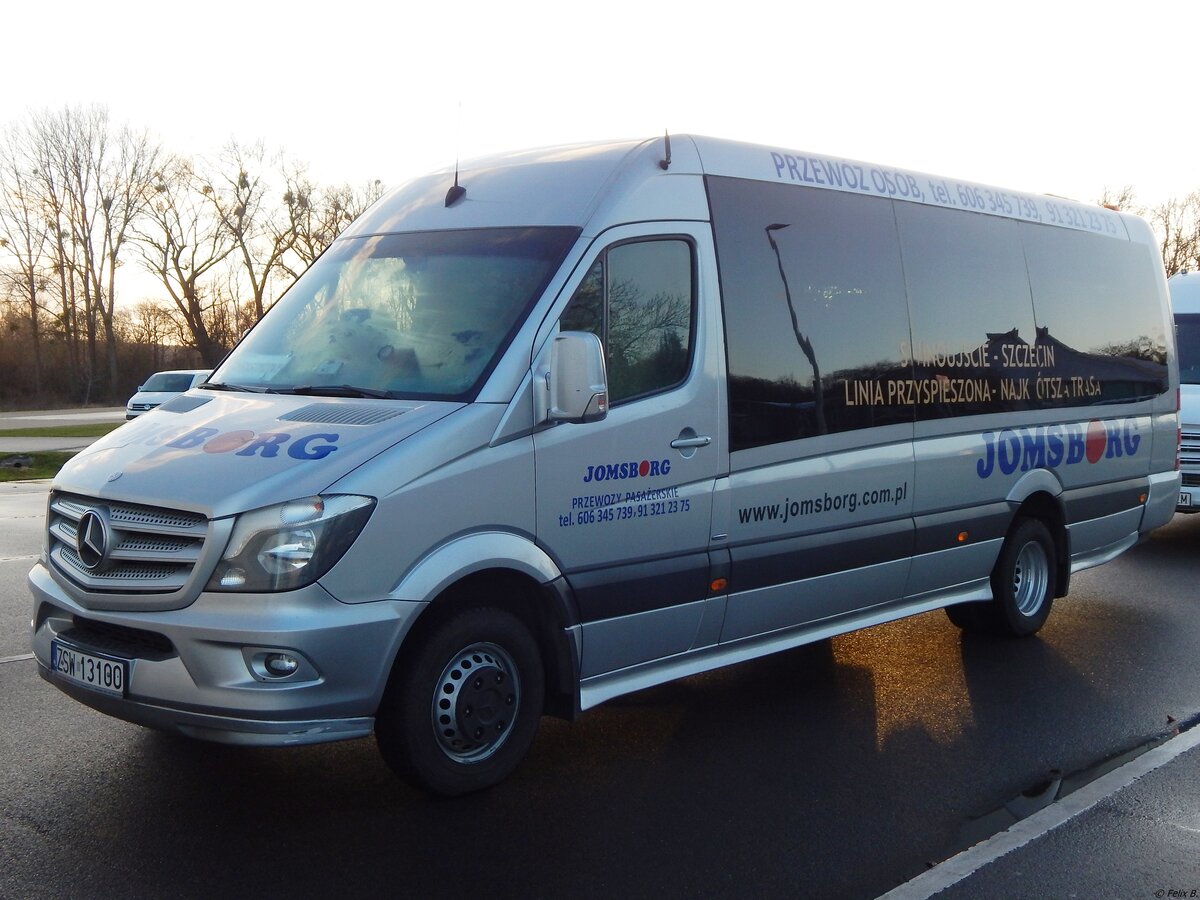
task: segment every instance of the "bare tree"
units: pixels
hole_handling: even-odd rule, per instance
[[[54,397],[89,402],[98,394],[116,396],[128,387],[121,367],[139,368],[178,356],[171,343],[185,344],[211,365],[269,305],[275,278],[295,275],[317,258],[347,225],[382,194],[383,184],[324,186],[311,182],[302,166],[287,167],[264,152],[262,144],[229,143],[215,166],[167,155],[143,133],[113,126],[104,106],[37,112],[25,124],[0,130],[0,294],[7,331],[5,359],[22,378],[0,387],[0,395],[20,397],[47,389]],[[163,283],[176,336],[167,333],[164,317],[148,302],[134,310],[116,306],[120,270],[133,245],[142,265]]]
[[[211,180],[196,170],[190,160],[172,156],[161,168],[154,189],[156,194],[144,223],[137,228],[137,241],[145,268],[159,278],[187,326],[189,343],[197,350],[207,365],[214,366],[225,352],[226,346],[220,336],[214,336],[210,331],[215,294],[204,281],[235,249],[236,244],[223,222]]]
[[[1195,191],[1180,199],[1173,198],[1149,210],[1149,220],[1160,239],[1160,250],[1167,276],[1173,275],[1182,270],[1200,266],[1200,191]]]
[[[232,347],[244,332],[254,325],[260,316],[256,310],[256,298],[246,298],[244,273],[239,267],[230,266],[215,274],[209,283],[213,299],[209,309],[209,332],[226,347]]]
[[[286,188],[283,200],[295,238],[287,270],[293,277],[297,276],[319,256],[347,226],[383,194],[384,187],[381,181],[375,180],[358,189],[346,184],[338,186],[319,188],[309,180],[303,168],[294,168],[285,172]]]
[[[1134,187],[1127,185],[1120,189],[1116,190],[1106,187],[1098,201],[1099,205],[1124,212],[1132,213],[1141,216],[1145,216],[1145,209],[1137,203]]]
[[[272,276],[284,270],[284,258],[296,243],[295,220],[284,210],[267,204],[269,186],[266,177],[265,151],[262,142],[246,147],[231,139],[222,153],[220,184],[215,191],[213,197],[222,221],[234,241],[241,270],[250,287],[252,308],[255,321],[263,315],[265,299]]]
[[[1117,192],[1106,189],[1099,201],[1102,205],[1139,215],[1148,220],[1159,241],[1159,249],[1166,274],[1170,276],[1186,269],[1200,268],[1200,191],[1195,191],[1181,198],[1171,198],[1155,206],[1147,208],[1137,202],[1133,188],[1128,186]]]
[[[89,402],[94,380],[94,354],[89,354],[89,363],[86,367],[81,357],[81,342],[88,336],[88,345],[94,352],[95,320],[87,309],[80,315],[79,300],[81,295],[80,256],[72,232],[70,204],[57,154],[47,133],[47,115],[18,131],[25,162],[29,166],[31,190],[35,193],[47,239],[48,259],[47,299],[51,334],[63,342],[66,352],[63,359],[69,382],[82,392],[79,400]]]
[[[0,251],[7,251],[16,266],[12,271],[0,271],[10,295],[18,296],[27,310],[33,360],[33,382],[35,395],[42,393],[41,310],[39,299],[46,282],[46,266],[49,254],[47,227],[43,217],[35,173],[28,157],[27,132],[14,129],[0,145]]]
[[[71,312],[76,288],[82,297],[87,337],[89,387],[99,374],[97,354],[98,332],[103,327],[108,385],[113,388],[119,381],[117,341],[113,320],[116,296],[116,273],[134,221],[144,212],[159,150],[144,133],[138,135],[127,127],[113,129],[106,108],[97,106],[42,113],[32,119],[44,205],[44,219],[56,239],[65,314]],[[67,284],[67,269],[72,275]]]
[[[165,361],[164,345],[177,341],[182,329],[172,315],[172,309],[156,301],[144,300],[133,307],[119,312],[115,318],[121,338],[128,344],[147,348],[149,352],[149,369],[161,369]]]
[[[98,208],[95,225],[98,232],[98,254],[89,267],[106,335],[110,385],[118,383],[117,342],[114,327],[117,270],[123,263],[121,256],[131,238],[134,225],[148,210],[161,148],[150,140],[146,132],[136,133],[124,127],[117,132],[113,154],[108,161],[98,160]]]

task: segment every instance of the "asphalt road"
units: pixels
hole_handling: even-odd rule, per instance
[[[88,446],[96,438],[46,437],[11,437],[4,434],[6,430],[40,428],[115,422],[123,422],[125,418],[125,407],[109,407],[105,408],[86,408],[45,411],[0,412],[0,456],[11,454],[55,450],[76,450]]]
[[[281,750],[222,747],[159,734],[94,713],[41,681],[26,648],[30,603],[23,579],[39,551],[41,499],[29,487],[0,494],[0,897],[208,897],[213,895],[466,897],[875,897],[957,850],[985,816],[1055,770],[1077,772],[1167,731],[1169,717],[1183,720],[1200,713],[1200,597],[1196,589],[1200,516],[1181,517],[1108,566],[1080,574],[1040,635],[1020,642],[963,638],[940,611],[624,697],[590,712],[573,725],[546,718],[528,758],[509,781],[487,793],[448,801],[429,798],[395,780],[377,757],[372,740]]]

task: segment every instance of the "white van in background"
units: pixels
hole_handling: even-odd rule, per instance
[[[1200,272],[1190,272],[1185,270],[1171,277],[1168,281],[1176,331],[1180,376],[1180,411],[1182,484],[1177,511],[1188,513],[1200,512]]]
[[[1176,363],[1164,269],[1147,223],[1112,210],[837,158],[697,136],[523,151],[476,161],[404,184],[370,208],[309,268],[202,384],[94,443],[63,466],[50,493],[45,552],[28,577],[34,598],[32,643],[41,677],[84,704],[133,722],[227,744],[282,745],[374,736],[394,771],[431,791],[452,795],[498,783],[523,759],[543,713],[571,718],[618,695],[875,624],[943,608],[958,627],[1018,637],[1038,632],[1075,572],[1110,561],[1172,516],[1180,493]]]
[[[144,413],[154,409],[174,397],[200,384],[211,374],[211,370],[169,370],[155,373],[142,384],[126,404],[126,419],[131,420]]]

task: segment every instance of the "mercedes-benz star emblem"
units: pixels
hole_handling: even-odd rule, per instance
[[[76,548],[80,561],[86,569],[92,572],[100,571],[107,562],[109,537],[108,529],[103,517],[97,511],[89,510],[80,519],[77,528]]]

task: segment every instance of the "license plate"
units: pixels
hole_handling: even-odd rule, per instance
[[[125,660],[101,656],[83,651],[55,640],[51,642],[51,669],[65,679],[88,688],[117,696],[124,696],[128,682],[129,662]]]
[[[1178,506],[1183,507],[1188,507],[1192,505],[1192,497],[1191,493],[1185,492],[1181,492],[1179,496]]]

